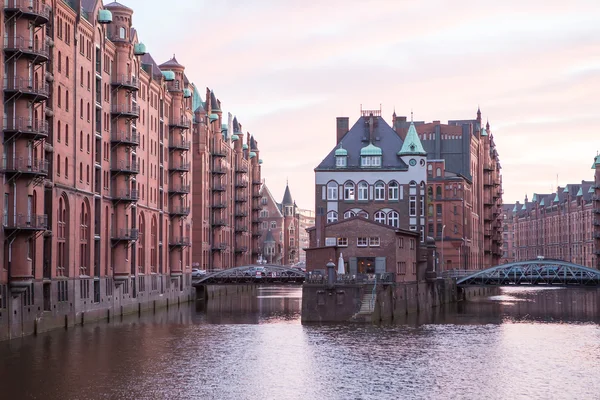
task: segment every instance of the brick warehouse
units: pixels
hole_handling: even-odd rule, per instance
[[[174,57],[159,66],[149,54],[132,25],[133,10],[116,2],[104,6],[100,0],[66,1],[11,0],[3,1],[1,33],[5,38],[0,66],[4,77],[2,161],[3,193],[0,269],[0,340],[88,320],[189,299],[191,266],[194,262],[219,268],[248,262],[256,242],[258,197],[260,170],[256,140],[241,133],[241,127],[228,122],[225,130],[219,103],[208,89],[203,103],[198,88],[188,80],[184,67]],[[208,252],[208,261],[192,252],[192,242]],[[251,227],[247,232],[235,232],[234,219]],[[240,215],[231,211],[240,201]],[[223,210],[224,225],[215,210]],[[197,186],[196,174],[203,183]]]
[[[523,203],[517,202],[506,207],[506,236],[513,239],[511,244],[512,252],[506,256],[513,255],[515,261],[521,261],[530,259],[540,256],[567,261],[597,269],[600,267],[600,157],[596,156],[592,168],[595,173],[593,181],[589,181],[557,187],[556,192],[545,194],[534,193],[530,201],[526,195]]]

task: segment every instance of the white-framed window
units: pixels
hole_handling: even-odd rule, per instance
[[[363,156],[361,159],[361,166],[371,166],[371,157],[369,157]]]
[[[327,199],[330,200],[338,200],[338,186],[337,182],[329,182],[327,185]]]
[[[415,248],[415,241],[414,239],[410,239],[410,250],[414,250]]]
[[[388,224],[393,227],[398,228],[399,226],[399,216],[398,212],[394,211],[392,211],[388,213]]]
[[[345,156],[336,156],[336,166],[339,167],[346,167],[347,165],[347,157]]]
[[[409,215],[412,216],[416,216],[416,196],[410,196],[409,199]]]
[[[269,214],[268,210],[261,210],[260,213],[260,217],[262,218],[266,218],[270,215]]]
[[[423,196],[421,196],[420,203],[420,216],[422,217],[424,216],[425,208],[425,200]]]
[[[397,182],[393,181],[388,184],[388,200],[398,200],[399,196],[399,186]]]
[[[340,247],[347,247],[348,245],[348,238],[342,237],[341,237],[337,239],[337,245]]]
[[[262,228],[263,230],[267,230],[268,228],[268,223],[267,221],[263,221],[262,224]]]
[[[378,182],[375,184],[374,195],[375,200],[385,200],[385,184],[382,182]]]
[[[277,223],[276,221],[272,221],[270,224],[271,229],[276,229],[277,227]]]
[[[374,216],[375,223],[376,222],[384,224],[386,223],[386,216],[385,212],[381,211],[377,211]]]
[[[266,205],[267,203],[267,199],[266,197],[262,197],[261,202],[262,205]]]
[[[368,238],[366,237],[358,237],[357,240],[357,247],[367,247],[368,245]]]
[[[337,241],[335,237],[326,237],[325,242],[325,246],[336,246]]]
[[[353,182],[346,182],[344,186],[344,199],[347,200],[354,200],[355,198],[355,186]]]
[[[369,187],[367,183],[365,182],[360,182],[358,185],[358,200],[361,201],[368,200],[368,191]]]
[[[328,223],[337,222],[338,220],[338,213],[335,211],[329,211],[327,214],[327,221]]]
[[[352,218],[352,217],[356,216],[356,213],[353,211],[349,210],[344,213],[344,219]]]
[[[380,245],[380,238],[378,237],[370,237],[369,240],[369,246],[374,247],[379,247]]]
[[[360,217],[367,219],[369,218],[369,214],[366,211],[362,210],[360,211],[359,211],[357,215]]]

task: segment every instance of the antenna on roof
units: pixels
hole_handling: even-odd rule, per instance
[[[411,124],[413,121],[413,111],[411,107]]]

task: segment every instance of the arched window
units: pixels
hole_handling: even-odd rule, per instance
[[[65,178],[68,178],[68,159],[69,158],[65,157],[65,170],[64,175],[65,173]]]
[[[59,175],[60,177],[61,171],[61,159],[60,154],[57,154],[57,175]]]
[[[428,196],[428,200],[430,203],[433,199],[433,189],[432,187],[428,187],[427,192]]]
[[[433,166],[430,164],[428,164],[427,169],[427,174],[429,178],[432,178],[433,176]]]
[[[272,229],[276,229],[277,227],[277,222],[275,221],[271,221],[270,228]]]
[[[360,211],[359,211],[357,215],[362,218],[368,219],[369,218],[369,214],[366,211],[362,210]]]
[[[57,123],[57,141],[60,142],[61,140],[61,123],[59,120]],[[60,86],[59,89],[60,91]]]
[[[66,195],[63,194],[60,198],[57,213],[57,225],[56,244],[57,248],[56,267],[56,272],[57,276],[68,276],[69,272],[68,267],[68,248],[69,250],[68,242],[70,237],[69,228],[69,220],[68,201]]]
[[[80,99],[80,118],[83,119],[83,109],[84,111],[83,104],[83,99]]]
[[[79,179],[81,183],[83,180],[83,167],[82,162],[80,162],[79,171]]]
[[[79,272],[81,275],[88,276],[90,275],[89,266],[88,240],[89,226],[89,212],[85,202],[82,202],[80,216],[80,270]]]
[[[69,141],[69,128],[68,124],[65,124],[65,143],[68,147]]]
[[[344,186],[344,199],[347,200],[352,200],[352,202],[355,198],[355,186],[353,182],[346,182]]]
[[[125,39],[125,32],[126,32],[124,27],[120,27],[119,30],[119,38],[121,39]]]
[[[380,181],[375,184],[374,194],[375,192],[375,200],[385,200],[385,184],[382,182]]]
[[[90,119],[90,104],[88,101],[87,106],[87,120],[89,123]]]
[[[58,87],[57,105],[60,109],[61,105],[62,101],[61,102],[62,96],[62,88],[63,87],[59,86]]]
[[[62,56],[61,51],[58,52],[57,69],[59,73],[60,73],[62,69]]]
[[[80,136],[79,140],[80,144],[80,151],[83,151],[83,133],[84,132],[80,131]]]
[[[270,215],[269,214],[268,210],[261,210],[260,215],[261,218],[266,218]]]
[[[139,219],[139,227],[137,244],[138,254],[137,260],[138,268],[138,273],[142,274],[146,274],[145,267],[146,266],[145,259],[145,239],[146,241],[145,234],[145,221],[144,214],[140,212]],[[144,288],[139,288],[141,292]]]
[[[87,137],[87,153],[90,153],[90,135],[88,132]]]
[[[65,110],[68,111],[69,111],[69,91],[67,90],[65,90]]]
[[[88,164],[86,167],[86,181],[88,185],[90,182],[90,168]]]
[[[398,200],[399,198],[399,186],[397,182],[393,181],[389,183],[388,188],[388,200]]]
[[[436,189],[436,198],[439,199],[442,197],[442,188],[441,186],[437,186]]]
[[[151,270],[152,274],[157,272],[156,268],[157,262],[157,249],[156,251],[157,245],[156,246],[157,240],[157,235],[156,218],[154,217],[152,218],[151,227],[151,258],[150,262],[151,266]]]
[[[365,182],[360,182],[358,185],[358,200],[360,201],[364,201],[368,200],[368,184]]]
[[[327,214],[327,223],[337,222],[338,220],[338,213],[335,211],[329,211]]]
[[[84,79],[83,67],[81,67],[80,70],[80,86],[83,87]]]
[[[437,167],[439,168],[436,168],[436,177],[441,177],[441,168]]]
[[[388,213],[388,219],[387,223],[391,226],[397,228],[399,227],[399,216],[398,212],[394,211],[392,211]]]
[[[69,62],[69,58],[67,55],[65,62],[65,66],[66,76],[69,77],[70,69]]]
[[[351,218],[356,216],[356,213],[353,211],[349,210],[344,213],[344,219],[346,219]]]
[[[385,212],[381,211],[377,211],[374,216],[375,223],[376,222],[384,224],[386,223],[386,216]]]
[[[327,200],[338,200],[338,186],[337,182],[333,181],[327,184]]]
[[[411,186],[409,187],[416,187],[417,185],[416,181],[412,180],[414,181],[410,181],[409,185]]]

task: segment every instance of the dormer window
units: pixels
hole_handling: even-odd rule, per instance
[[[366,167],[380,167],[381,165],[381,156],[362,156],[361,159],[361,166]]]
[[[336,156],[336,167],[346,167],[347,165],[347,156]]]

